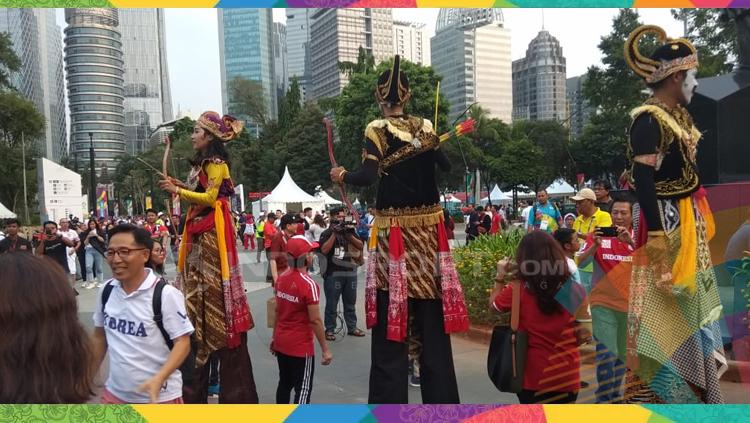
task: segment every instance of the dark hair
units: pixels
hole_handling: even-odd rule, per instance
[[[554,238],[545,231],[533,231],[523,237],[518,247],[516,257],[519,277],[537,299],[538,306],[543,313],[549,315],[559,312],[562,308],[555,298],[555,296],[566,281],[568,281],[571,275],[564,250]],[[532,270],[528,268],[530,264],[534,265]]]
[[[87,224],[87,229],[91,229],[90,227],[91,223],[94,223],[97,231],[101,230],[100,229],[100,225],[99,222],[94,219],[90,219],[88,223]]]
[[[318,214],[314,216],[313,223],[316,224],[322,228],[326,228],[327,226],[325,220],[322,215]]]
[[[21,226],[19,220],[15,218],[9,218],[4,220],[4,226],[8,226],[14,224],[18,225],[16,226]]]
[[[303,212],[305,213],[309,211],[312,211],[312,208],[308,207],[304,208]]]
[[[571,243],[573,240],[573,236],[577,236],[575,230],[568,228],[559,228],[554,232],[553,236],[556,241],[560,244],[560,246],[564,248],[565,244]]]
[[[481,206],[479,206],[475,208],[475,211],[482,212],[484,211],[484,208]]]
[[[164,263],[157,265],[153,263],[150,257],[149,258],[149,259],[145,266],[146,267],[151,269],[155,271],[157,274],[162,275],[164,274]],[[154,245],[159,244],[162,248],[163,249],[164,247],[161,242],[160,240],[153,239],[153,244],[150,250],[150,255],[151,253]]]
[[[44,227],[49,224],[53,224],[55,227],[56,228],[58,227],[57,223],[53,221],[45,221],[42,226],[43,227]]]
[[[629,205],[631,213],[632,213],[634,204],[635,204],[635,200],[628,195],[626,194],[616,196],[613,200],[612,206],[617,203],[626,203]]]
[[[115,235],[128,233],[132,235],[136,244],[137,245],[150,251],[152,250],[154,241],[151,237],[151,234],[147,230],[131,224],[121,224],[116,226],[109,231],[109,239],[111,240]]]
[[[95,374],[91,366],[93,351],[86,331],[80,324],[76,299],[62,268],[53,264],[49,258],[34,256],[30,254],[5,254],[0,257],[0,267],[3,271],[0,286],[0,325],[3,329],[0,345],[0,403],[85,403],[93,396],[92,387]]]
[[[331,209],[330,214],[333,215],[346,211],[346,208],[342,206],[338,206]]]
[[[231,167],[230,156],[223,142],[211,133],[204,129],[204,133],[212,138],[211,139],[205,151],[197,151],[194,157],[190,161],[191,166],[202,166],[204,161],[208,159],[218,158],[225,162],[230,169]]]
[[[605,180],[597,180],[594,184],[593,186],[595,187],[600,185],[601,186],[606,190],[609,191],[611,191],[612,187],[610,182]]]
[[[151,208],[150,208],[146,210],[146,214],[151,213],[158,214],[158,213],[155,209]]]
[[[276,218],[276,217],[275,213],[271,212],[267,215],[267,220],[275,220]]]

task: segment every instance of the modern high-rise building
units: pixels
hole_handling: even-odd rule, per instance
[[[435,36],[431,38],[431,63],[435,72],[442,76],[441,93],[450,103],[450,111],[449,115],[452,119],[460,115],[470,104],[476,103],[488,112],[489,116],[499,119],[510,124],[512,117],[513,97],[512,93],[511,38],[510,30],[505,28],[502,10],[493,8],[473,9],[450,9],[440,9],[437,21]]]
[[[394,53],[411,62],[429,66],[431,62],[430,45],[430,41],[425,28],[425,24],[400,21],[393,21],[393,37]]]
[[[566,91],[568,106],[568,115],[571,139],[577,139],[582,135],[584,128],[588,123],[595,110],[586,100],[583,94],[583,87],[587,78],[586,73],[579,76],[568,78],[566,82]]]
[[[119,29],[121,34],[124,67],[124,127],[128,153],[137,154],[149,148],[151,132],[161,123],[172,120],[173,116],[167,61],[164,9],[119,9]]]
[[[530,43],[527,49],[525,57],[512,62],[513,74],[513,118],[523,120],[557,120],[562,121],[567,119],[566,76],[566,61],[559,41],[546,30],[542,30]]]
[[[339,62],[357,62],[359,48],[362,47],[375,58],[376,64],[393,57],[393,22],[391,9],[351,8],[320,8],[313,11],[310,35],[311,93],[310,98],[317,99],[334,97],[339,95],[348,82],[350,77],[339,69]]]
[[[286,11],[286,42],[288,85],[292,78],[296,78],[300,88],[301,100],[305,101],[308,95],[311,76],[310,73],[310,29],[312,21],[312,13],[315,9],[301,8],[288,8]]]
[[[288,61],[287,42],[286,25],[278,22],[273,22],[273,41],[274,63],[276,83],[277,93],[277,97],[280,98],[285,95],[289,85],[288,74]]]
[[[241,118],[250,119],[238,111],[230,94],[229,85],[234,78],[239,77],[259,83],[265,100],[265,113],[271,120],[278,117],[278,108],[273,47],[273,30],[272,9],[237,9],[227,8],[218,10],[219,46],[223,111]],[[254,127],[258,129],[257,123]]]
[[[121,35],[118,29],[119,17],[117,9],[82,8],[73,9],[65,9],[65,19],[68,25],[65,29],[65,62],[71,123],[70,154],[76,156],[79,164],[88,163],[90,141],[93,141],[96,171],[100,172],[103,165],[107,163],[111,166],[114,159],[128,151],[124,131],[123,105],[124,99],[123,81],[124,69]]]
[[[21,61],[21,69],[10,76],[11,83],[21,96],[32,102],[37,110],[45,119],[45,133],[41,139],[29,141],[34,143],[41,155],[58,163],[67,153],[67,134],[63,77],[62,29],[56,24],[55,9],[20,9],[2,8],[0,12],[0,32],[9,32],[14,51]]]

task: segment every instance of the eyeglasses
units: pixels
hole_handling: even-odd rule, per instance
[[[120,258],[126,258],[130,256],[132,252],[140,250],[146,250],[146,248],[137,248],[133,249],[127,248],[121,248],[116,250],[110,249],[105,252],[105,257],[109,259],[113,259],[115,255],[119,255]]]

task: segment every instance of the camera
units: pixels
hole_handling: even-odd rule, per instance
[[[349,215],[342,220],[335,220],[331,222],[331,227],[334,232],[341,233],[350,233],[354,234],[356,229],[357,224],[353,220]]]

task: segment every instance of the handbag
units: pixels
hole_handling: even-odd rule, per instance
[[[267,328],[275,328],[276,322],[276,307],[277,305],[276,300],[276,296],[267,299]]]
[[[487,362],[487,369],[489,377],[498,390],[502,392],[517,393],[523,390],[524,373],[526,364],[528,339],[525,331],[518,331],[518,327],[520,307],[520,282],[511,282],[512,290],[511,320],[509,326],[498,325],[494,327],[491,339]]]

